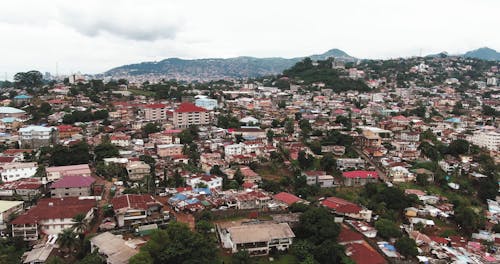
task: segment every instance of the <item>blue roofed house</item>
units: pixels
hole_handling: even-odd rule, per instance
[[[14,104],[19,105],[31,102],[32,96],[27,95],[23,94],[20,95],[18,95],[13,98]]]

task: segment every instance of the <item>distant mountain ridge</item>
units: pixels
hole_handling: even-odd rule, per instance
[[[500,61],[500,53],[493,49],[487,47],[483,47],[478,49],[469,51],[463,54],[449,54],[445,51],[435,54],[430,54],[425,57],[440,57],[455,56],[459,57],[472,58],[485,60],[492,61]]]
[[[260,58],[243,56],[241,57],[229,58],[225,59],[219,58],[195,59],[190,60],[177,58],[170,58],[157,62],[144,62],[116,67],[104,73],[107,75],[115,76],[142,75],[162,75],[170,78],[192,80],[212,80],[228,78],[240,78],[255,77],[280,73],[284,70],[291,67],[296,63],[306,57],[286,58],[277,57],[265,58]],[[314,60],[323,60],[332,57],[346,61],[355,61],[357,59],[338,49],[332,49],[324,53],[308,56]]]
[[[120,66],[107,71],[104,75],[116,77],[120,77],[146,75],[157,75],[167,79],[190,80],[214,80],[232,78],[236,79],[278,74],[291,67],[296,63],[306,57],[284,58],[278,57],[260,58],[244,56],[225,59],[221,58],[191,59],[170,58],[155,62],[144,62]],[[455,55],[451,55],[444,51],[440,53],[427,55],[426,57],[438,57],[454,56],[467,57],[487,60],[500,61],[500,53],[490,48],[484,47],[461,54]],[[331,57],[345,61],[355,61],[360,59],[354,57],[339,49],[332,49],[324,53],[308,56],[313,60],[323,60]]]
[[[462,55],[463,57],[467,57],[494,61],[500,61],[500,53],[493,49],[487,47],[483,47],[475,50],[469,51]]]

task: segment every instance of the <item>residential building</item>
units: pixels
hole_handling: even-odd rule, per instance
[[[81,164],[77,165],[59,166],[45,168],[46,169],[47,177],[48,181],[54,181],[61,178],[62,177],[67,175],[80,176],[84,176],[89,177],[91,176],[91,172],[90,168],[88,164]]]
[[[240,193],[235,197],[236,201],[236,205],[237,209],[257,209],[266,208],[271,198],[270,196],[260,191],[254,190]]]
[[[159,103],[157,104],[151,104],[145,105],[143,109],[144,113],[144,116],[145,120],[152,121],[163,121],[168,119],[168,109],[166,105],[164,104]]]
[[[129,161],[126,166],[126,170],[129,178],[129,180],[134,181],[141,180],[146,176],[150,174],[151,169],[150,165],[149,165],[142,161]]]
[[[347,186],[363,186],[369,183],[374,183],[378,182],[379,178],[378,173],[375,171],[364,171],[358,170],[360,171],[351,171],[343,172],[342,174],[344,181],[344,185]]]
[[[129,259],[135,255],[139,253],[136,245],[130,243],[130,241],[127,241],[120,237],[109,232],[105,232],[95,236],[90,239],[91,250],[92,252],[97,251],[99,255],[103,256],[105,259],[107,264],[123,264],[128,263]]]
[[[160,157],[169,157],[181,155],[183,154],[183,149],[184,145],[182,144],[162,144],[156,146],[157,154]]]
[[[319,202],[324,206],[333,211],[335,214],[361,220],[370,221],[372,216],[372,211],[353,203],[340,198],[334,197],[329,197]]]
[[[18,130],[19,134],[20,142],[20,146],[23,148],[31,148],[35,149],[44,146],[49,146],[58,143],[58,132],[56,127],[49,127],[30,125],[32,126],[23,127]]]
[[[77,127],[70,125],[59,125],[61,126],[57,126],[59,140],[66,139],[70,138],[75,135],[81,133],[82,129],[81,127]]]
[[[52,197],[69,197],[92,196],[93,194],[93,187],[95,182],[94,178],[86,176],[78,176],[68,175],[64,176],[53,183],[50,188]]]
[[[388,169],[387,175],[390,180],[395,183],[413,181],[415,180],[415,175],[406,168],[402,166],[395,166]]]
[[[186,181],[186,185],[187,185],[193,188],[201,187],[205,187],[211,189],[218,189],[222,188],[222,178],[218,176],[214,175],[196,175],[192,177],[189,177]]]
[[[17,181],[4,183],[0,185],[0,196],[9,199],[13,199],[14,196],[18,196],[25,201],[31,201],[35,199],[45,193],[45,185],[40,178],[29,178],[23,179]]]
[[[7,228],[7,223],[10,222],[10,218],[15,215],[22,212],[24,202],[22,201],[8,201],[0,200],[0,232],[2,235],[6,235],[2,232]]]
[[[200,98],[195,100],[195,105],[199,107],[201,107],[208,110],[212,110],[218,107],[218,103],[216,99],[204,98]]]
[[[226,228],[219,229],[219,235],[221,239],[222,246],[225,248],[229,248],[234,253],[243,250],[247,251],[251,256],[257,256],[268,255],[271,250],[283,251],[289,249],[293,242],[295,235],[287,223],[261,223],[259,224],[250,224],[237,226],[233,226]]]
[[[23,214],[20,215],[11,222],[12,228],[12,237],[21,237],[25,240],[37,240],[40,234],[44,234],[53,235],[61,233],[64,229],[71,228],[75,222],[72,220],[76,215],[81,214],[85,216],[85,221],[90,222],[94,216],[94,210],[97,205],[95,199],[80,199],[77,197],[67,197],[63,198],[45,198],[38,201],[37,205],[32,207]]]
[[[491,151],[496,151],[500,150],[500,133],[499,133],[495,131],[479,130],[481,131],[475,131],[472,136],[469,137],[469,141],[470,141],[474,144],[487,149]]]
[[[11,163],[6,163],[0,164],[0,179],[4,182],[9,182],[16,181],[21,179],[33,177],[36,173],[38,166],[36,162],[29,162],[25,163],[17,162],[13,162]]]
[[[179,105],[175,110],[173,114],[173,121],[174,127],[179,128],[186,128],[193,125],[203,126],[204,125],[208,125],[210,121],[210,117],[209,112],[205,108],[199,107],[193,104],[188,102],[184,102]]]
[[[121,134],[117,135],[112,135],[110,138],[110,143],[116,146],[121,147],[126,147],[130,146],[131,137],[128,135]]]
[[[8,107],[0,106],[0,118],[4,118],[11,117],[22,119],[26,119],[27,115],[25,111],[23,110],[12,107]]]
[[[364,168],[366,163],[365,160],[364,160],[360,158],[340,158],[336,160],[336,162],[337,168],[342,171],[344,170],[357,169],[362,169]]]
[[[140,222],[144,220],[155,212],[161,212],[163,205],[152,197],[151,195],[141,194],[125,194],[125,195],[114,197],[111,202],[113,206],[115,212],[115,216],[119,227],[124,227],[122,226],[128,225],[134,222]]]
[[[305,177],[306,177],[306,181],[308,185],[314,185],[318,184],[319,186],[323,188],[332,187],[334,186],[334,177],[330,175],[327,175],[325,171],[306,171],[301,174]]]
[[[245,145],[246,144],[240,143],[238,143],[236,144],[225,145],[224,148],[224,153],[226,157],[236,155],[240,155],[244,153]]]

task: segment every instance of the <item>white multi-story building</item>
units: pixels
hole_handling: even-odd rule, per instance
[[[57,127],[51,127],[37,126],[31,125],[31,126],[20,128],[18,132],[20,136],[20,143],[21,147],[26,148],[38,148],[44,146],[48,146],[57,143],[58,138]]]
[[[1,180],[4,182],[9,182],[16,181],[20,179],[33,177],[36,173],[37,169],[37,163],[33,162],[24,163],[18,162],[11,163],[7,163],[0,165],[0,170]]]
[[[500,133],[499,133],[495,131],[475,131],[472,136],[469,137],[469,141],[470,141],[474,144],[492,151],[498,151],[500,146]]]
[[[204,108],[208,110],[212,110],[217,107],[218,107],[218,103],[216,99],[202,98],[200,98],[195,100],[195,104],[196,106]]]
[[[199,126],[200,125],[208,125],[210,121],[210,117],[209,112],[205,108],[199,107],[191,103],[185,102],[179,105],[173,114],[173,121],[174,127],[179,128],[186,128],[195,125]]]
[[[167,106],[164,104],[148,104],[150,105],[145,105],[143,110],[144,114],[145,120],[154,121],[159,121],[166,120],[168,117],[167,113],[168,111]]]
[[[245,149],[246,145],[242,143],[237,143],[239,144],[233,144],[224,146],[224,150],[225,156],[239,155],[243,154]]]

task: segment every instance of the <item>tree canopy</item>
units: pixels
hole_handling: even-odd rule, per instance
[[[152,263],[156,264],[169,263],[192,264],[201,263],[216,263],[217,258],[216,254],[217,250],[214,244],[201,234],[193,232],[184,224],[176,222],[171,224],[164,230],[158,230],[153,233],[150,240],[141,248],[141,253],[131,258],[129,264],[141,264]]]

